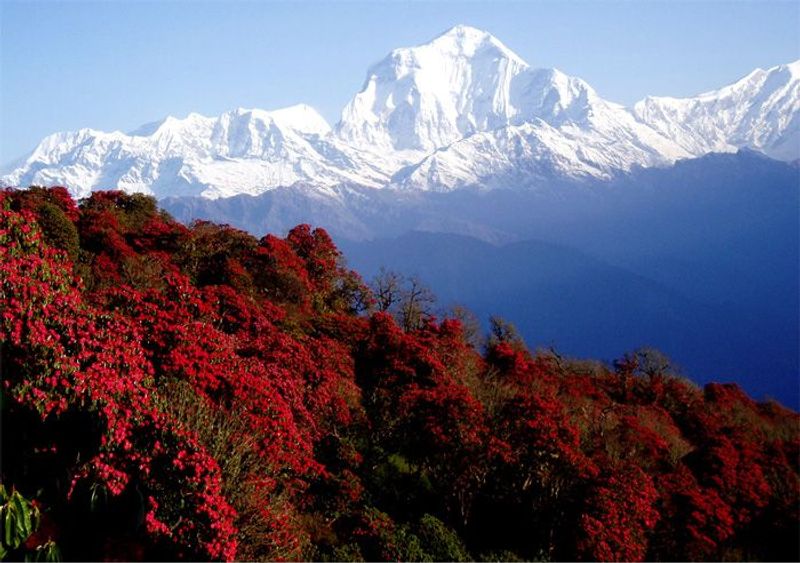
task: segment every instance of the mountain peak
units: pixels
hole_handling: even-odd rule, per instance
[[[476,132],[489,130],[506,125],[520,110],[517,99],[522,92],[519,76],[529,70],[528,64],[488,32],[464,25],[457,25],[425,44],[396,49],[369,69],[363,88],[344,109],[336,131],[339,137],[352,144],[373,149],[429,152]]]
[[[234,118],[252,118],[267,122],[272,122],[280,126],[303,133],[309,134],[324,135],[330,131],[330,126],[321,114],[315,108],[303,103],[272,110],[252,109],[239,107],[228,113]]]
[[[494,35],[489,32],[472,26],[462,24],[458,24],[441,33],[428,43],[433,43],[449,41],[456,41],[463,44],[478,44],[488,42],[503,45]]]
[[[663,135],[674,139],[689,152],[697,155],[712,152],[728,152],[745,147],[760,151],[773,158],[792,161],[800,152],[800,61],[764,69],[758,68],[731,84],[689,98],[648,97],[634,105],[634,113],[638,119]]]
[[[493,37],[489,32],[475,27],[464,24],[457,24],[442,33],[436,38],[447,37],[481,37],[479,38],[488,37]]]
[[[458,24],[439,35],[429,42],[413,49],[431,48],[450,55],[472,57],[487,49],[504,58],[510,59],[521,65],[527,65],[523,59],[506,46],[497,38],[487,31],[463,24]]]
[[[800,79],[800,59],[791,62],[786,64],[779,65],[769,70],[776,70],[780,72],[785,72],[789,74],[793,80]]]

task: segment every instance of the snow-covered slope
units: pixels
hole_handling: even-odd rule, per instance
[[[504,127],[488,128],[454,141],[395,173],[392,185],[400,188],[443,191],[468,186],[488,188],[542,186],[542,181],[555,176],[574,178],[588,177],[607,178],[636,166],[664,165],[692,156],[690,152],[636,119],[625,107],[601,99],[588,84],[554,69],[528,69],[523,74],[526,86],[523,90],[528,97],[525,118],[512,120]]]
[[[554,69],[534,69],[489,33],[466,26],[457,26],[424,45],[396,50],[370,68],[363,87],[344,108],[340,122],[332,129],[314,109],[303,104],[275,111],[237,109],[213,118],[192,114],[182,119],[169,117],[128,134],[87,129],[48,136],[0,181],[4,185],[65,184],[80,198],[92,190],[117,188],[154,194],[158,197],[199,195],[211,199],[242,194],[256,195],[280,186],[313,186],[334,199],[339,185],[426,191],[447,191],[467,186],[487,189],[540,187],[554,178],[607,178],[639,166],[656,166],[711,152],[750,147],[785,160],[800,158],[800,62],[755,72],[729,87],[690,99],[648,98],[630,109],[602,99],[586,82]]]
[[[11,185],[48,184],[65,184],[80,198],[94,189],[113,188],[151,193],[158,197],[196,195],[210,198],[227,197],[243,193],[257,194],[271,188],[312,180],[322,187],[348,182],[371,186],[383,184],[387,176],[365,162],[358,151],[344,146],[330,135],[330,127],[318,113],[308,106],[299,105],[275,111],[237,109],[213,118],[192,114],[183,119],[169,118],[144,126],[128,135],[118,132],[107,133],[86,129],[71,133],[60,133],[46,137],[21,166],[3,178],[3,183]]]
[[[463,187],[476,187],[486,189],[512,188],[541,189],[547,187],[550,179],[609,178],[636,165],[645,166],[665,165],[690,155],[679,147],[645,127],[638,126],[627,112],[605,107],[606,112],[599,112],[587,118],[591,125],[588,129],[579,122],[568,122],[555,127],[540,119],[524,124],[476,134],[456,142],[431,154],[418,163],[402,169],[393,176],[393,187],[406,189],[446,191]]]
[[[758,150],[776,159],[789,160],[800,158],[800,60],[765,70],[758,68],[734,84],[689,98],[648,97],[633,106],[636,117],[679,144],[689,152],[696,155],[712,152],[728,152],[745,147]]]
[[[470,27],[457,26],[427,44],[416,47],[397,49],[369,69],[367,79],[362,89],[344,109],[336,134],[342,139],[356,145],[371,146],[390,151],[404,150],[429,152],[479,131],[496,129],[514,122],[522,122],[532,108],[527,98],[532,93],[522,85],[529,66],[490,34]]]

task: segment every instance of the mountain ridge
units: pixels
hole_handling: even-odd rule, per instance
[[[169,117],[141,126],[129,134],[85,129],[48,135],[19,165],[0,179],[4,185],[64,184],[79,198],[101,188],[150,193],[157,197],[198,196],[214,199],[243,194],[257,195],[279,187],[313,183],[324,194],[332,195],[333,186],[350,184],[395,190],[446,191],[468,187],[494,189],[512,186],[538,187],[557,178],[612,178],[638,167],[662,166],[712,152],[730,152],[747,147],[785,161],[800,158],[800,61],[756,71],[729,85],[691,98],[648,97],[629,108],[601,98],[587,82],[554,69],[533,68],[490,33],[460,24],[422,45],[395,49],[368,69],[363,86],[343,109],[340,121],[332,126],[309,105],[301,104],[275,110],[236,108],[213,118],[191,113],[184,118]]]

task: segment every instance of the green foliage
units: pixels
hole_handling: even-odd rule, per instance
[[[176,255],[176,260],[190,277],[200,286],[221,284],[231,282],[231,274],[228,267],[232,262],[239,264],[246,256],[251,256],[257,246],[257,240],[247,233],[228,227],[201,221],[197,221],[191,225],[192,236]]]
[[[424,507],[430,507],[431,498],[435,495],[434,488],[428,476],[420,468],[409,463],[406,458],[398,454],[390,454],[374,465],[374,470],[366,477],[370,489],[375,491],[376,498],[381,504],[392,508],[395,512],[404,513],[409,516]]]
[[[429,514],[425,514],[420,519],[417,526],[417,534],[420,539],[422,548],[433,561],[469,561],[473,559],[456,532],[447,526],[439,519]]]
[[[333,561],[345,561],[360,562],[364,561],[363,555],[362,555],[358,545],[355,543],[351,543],[335,548],[332,553],[332,557],[328,560]]]
[[[23,559],[27,561],[60,561],[59,551],[55,543],[50,539],[39,545],[29,546],[30,540],[40,526],[41,516],[39,509],[32,501],[26,499],[17,491],[13,489],[9,495],[4,485],[0,484],[0,537],[0,560],[11,559]]]
[[[12,490],[11,495],[7,494],[4,486],[0,486],[0,498],[4,504],[0,508],[0,526],[2,530],[2,541],[0,554],[4,555],[10,550],[19,548],[39,526],[40,515],[38,508],[25,498],[17,490]]]
[[[38,221],[43,233],[44,240],[50,245],[56,248],[66,251],[70,258],[74,260],[77,257],[80,250],[80,242],[77,228],[72,221],[71,222],[62,209],[52,203],[46,202],[41,205],[38,209]]]
[[[49,539],[45,544],[37,547],[32,553],[28,553],[25,557],[26,561],[39,562],[56,562],[61,561],[61,556],[60,551],[56,543]]]
[[[519,562],[526,561],[517,554],[508,550],[500,550],[502,551],[497,551],[481,554],[477,561],[492,562]],[[537,558],[538,561],[547,561],[547,557],[543,557],[540,559]]]
[[[431,561],[430,556],[423,550],[420,540],[408,524],[399,524],[387,514],[373,507],[367,507],[361,515],[362,523],[355,535],[361,538],[360,552],[369,560],[418,561]]]
[[[158,212],[157,202],[154,197],[138,193],[127,196],[121,200],[120,205],[124,212],[126,217],[126,226],[133,230],[137,230],[141,228],[147,220],[155,216]]]

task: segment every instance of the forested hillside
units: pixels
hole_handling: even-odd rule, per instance
[[[200,221],[184,227],[158,208],[151,197],[99,191],[77,204],[63,188],[0,191],[0,368],[2,372],[2,556],[81,560],[634,560],[800,559],[800,416],[774,402],[754,402],[734,384],[711,384],[702,389],[670,372],[668,362],[655,351],[631,352],[610,366],[529,351],[511,326],[498,320],[484,339],[469,322],[433,318],[400,286],[378,295],[349,269],[327,232],[301,224],[283,238],[268,235],[260,239],[230,227]]]
[[[197,219],[227,223],[255,234],[286,233],[298,223],[324,226],[347,256],[349,265],[368,279],[382,266],[404,274],[421,276],[444,304],[454,301],[473,309],[483,319],[498,313],[514,323],[527,343],[554,345],[569,355],[610,360],[645,344],[665,351],[694,381],[733,381],[757,399],[773,398],[794,409],[800,408],[800,318],[800,269],[800,170],[796,165],[773,160],[744,149],[734,154],[711,154],[667,167],[637,170],[609,182],[580,183],[549,180],[537,188],[517,183],[507,189],[412,193],[366,188],[341,187],[332,198],[321,198],[318,185],[274,189],[258,197],[242,196],[224,199],[166,198],[158,203],[185,224]]]

